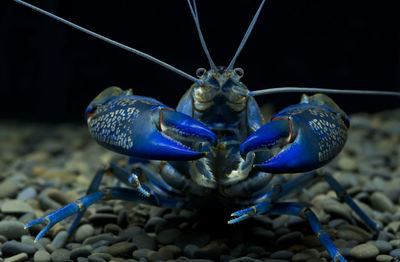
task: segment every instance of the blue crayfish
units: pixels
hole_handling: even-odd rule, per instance
[[[317,170],[333,159],[342,149],[346,141],[349,120],[345,112],[338,107],[335,102],[323,93],[343,93],[387,95],[400,95],[392,92],[297,88],[280,88],[255,91],[250,91],[241,81],[243,70],[234,66],[236,60],[250,34],[266,0],[262,1],[233,59],[227,67],[217,67],[211,59],[201,32],[196,5],[187,0],[204,50],[209,60],[210,70],[198,68],[195,78],[151,56],[97,34],[22,1],[14,0],[20,3],[96,37],[153,61],[195,82],[181,99],[176,109],[167,106],[155,99],[136,95],[130,90],[124,91],[117,87],[110,87],[101,92],[88,106],[85,114],[90,133],[98,143],[108,149],[130,157],[133,168],[125,169],[111,163],[97,172],[85,196],[42,218],[29,222],[26,227],[41,223],[47,224],[37,236],[37,241],[55,224],[72,215],[76,215],[68,232],[74,230],[88,207],[99,200],[118,199],[159,206],[179,208],[193,208],[209,196],[217,197],[216,201],[237,211],[231,214],[233,218],[227,222],[233,224],[259,214],[283,214],[296,215],[308,220],[313,230],[334,261],[345,261],[310,208],[297,202],[281,202],[284,197],[305,187],[320,179],[325,179],[341,200],[347,203],[370,228],[380,231],[378,225],[362,211],[331,175]],[[299,104],[289,106],[281,111],[265,124],[254,96],[281,92],[322,92],[311,96],[303,95]],[[107,170],[126,186],[100,189],[102,176]],[[301,173],[296,178],[288,180],[281,173]]]

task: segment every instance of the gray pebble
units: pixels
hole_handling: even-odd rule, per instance
[[[78,262],[88,262],[89,261],[88,258],[84,257],[79,257],[75,260]]]
[[[185,260],[183,261],[192,262],[215,262],[215,261],[207,259],[187,259],[189,260]]]
[[[96,256],[101,258],[107,261],[111,260],[112,258],[112,257],[109,253],[103,252],[93,252],[92,255],[91,255],[88,257],[90,261],[90,257],[92,256]]]
[[[93,255],[93,254],[89,256],[88,259],[89,262],[105,262],[108,261],[103,258],[99,256],[95,255]]]
[[[286,250],[280,250],[275,252],[270,255],[270,258],[275,259],[279,259],[290,260],[294,254],[290,251]]]
[[[200,258],[204,258],[217,260],[221,254],[229,252],[229,248],[227,246],[224,242],[218,241],[214,240],[216,241],[211,241],[210,243],[196,251],[195,253],[195,257]]]
[[[377,256],[376,259],[377,262],[389,262],[393,261],[393,257],[389,255],[381,254]]]
[[[7,214],[19,214],[30,213],[34,213],[34,211],[32,207],[27,203],[25,201],[19,200],[7,200],[1,205],[1,209],[2,213]]]
[[[90,215],[88,219],[89,219],[89,221],[95,225],[103,225],[111,223],[117,223],[118,217],[118,216],[114,214],[100,213],[95,213],[97,214]]]
[[[95,235],[87,238],[83,241],[83,245],[90,245],[102,240],[110,241],[110,242],[115,240],[115,236],[111,233],[102,233],[104,234]]]
[[[400,248],[398,248],[393,250],[389,253],[390,255],[391,256],[396,258],[400,258]]]
[[[291,244],[296,242],[300,242],[303,237],[302,233],[297,231],[295,231],[286,234],[278,238],[277,242],[278,246],[287,246]]]
[[[66,249],[62,248],[54,250],[51,254],[51,258],[52,262],[64,262],[69,260],[70,258],[70,251]]]
[[[236,258],[229,261],[231,262],[262,262],[262,260],[256,259],[249,257],[242,257],[240,258]]]
[[[15,255],[11,257],[6,258],[4,261],[5,262],[15,262],[26,261],[28,258],[28,254],[24,253],[20,253],[20,254]]]
[[[41,192],[37,198],[39,200],[40,204],[43,209],[54,209],[56,210],[62,207],[62,205],[56,201],[49,197],[49,192],[53,189],[49,188],[51,189],[44,190]]]
[[[24,224],[18,221],[1,221],[0,224],[0,235],[6,236],[5,237],[9,240],[16,240],[20,238],[21,236],[27,232],[24,228]]]
[[[161,252],[164,252],[164,250],[167,250],[172,253],[174,257],[178,257],[181,253],[182,251],[178,246],[172,245],[167,245],[162,247],[158,250]]]
[[[144,228],[146,232],[155,232],[156,230],[156,228],[160,228],[162,224],[163,225],[168,223],[169,222],[165,219],[160,217],[152,217],[145,223]]]
[[[51,256],[50,255],[47,251],[43,250],[38,250],[40,251],[35,252],[33,259],[34,259],[34,262],[49,262],[51,260]]]
[[[156,250],[157,245],[156,240],[145,233],[142,233],[137,235],[132,239],[132,243],[134,243],[137,247],[139,249],[145,249]]]
[[[108,249],[108,254],[109,252],[112,256],[123,257],[127,257],[131,256],[132,252],[137,248],[135,244],[130,242],[127,242],[123,241],[125,242],[121,242],[111,245]]]
[[[306,261],[310,259],[317,258],[321,257],[320,256],[319,252],[315,249],[305,249],[307,250],[303,250],[298,253],[294,254],[292,258],[292,262],[295,262]]]
[[[113,235],[117,235],[122,231],[121,227],[116,224],[108,224],[104,227],[104,231],[105,233],[109,232],[115,234]]]
[[[135,226],[131,227],[130,227],[123,230],[118,234],[118,237],[126,240],[127,241],[128,241],[135,238],[138,234],[142,234],[143,233],[143,229],[139,227]]]
[[[80,247],[72,249],[70,253],[70,258],[74,260],[78,258],[79,257],[88,257],[91,253],[91,252],[86,246],[84,247]]]
[[[7,256],[12,256],[21,253],[26,253],[29,255],[33,255],[37,249],[34,246],[28,245],[12,240],[13,241],[8,241],[3,244],[1,248],[1,250],[4,256],[9,257]]]
[[[190,244],[196,245],[198,247],[202,247],[209,243],[211,238],[210,235],[204,232],[198,232],[190,231],[184,233],[178,237],[174,243],[175,244],[182,249],[187,245]]]
[[[84,225],[79,226],[77,230],[76,230],[74,235],[75,239],[75,241],[80,242],[84,241],[86,239],[94,234],[94,228],[92,225],[88,224],[84,224]]]
[[[134,251],[133,251],[132,255],[135,259],[139,259],[143,257],[147,257],[149,252],[153,250],[147,249],[138,249]]]
[[[184,257],[185,256],[191,258],[193,258],[194,257],[196,252],[200,249],[199,247],[193,244],[188,244],[190,245],[185,246],[183,250]]]
[[[391,244],[389,242],[381,240],[377,240],[375,241],[369,241],[368,243],[375,245],[378,249],[380,253],[389,253],[393,248]]]
[[[55,249],[57,249],[63,247],[66,243],[69,236],[69,233],[68,235],[67,231],[60,231],[54,238],[51,244]]]
[[[163,261],[171,259],[175,258],[174,257],[171,251],[167,250],[162,250],[157,251],[151,251],[148,253],[148,257],[147,257],[150,262]]]
[[[373,207],[378,210],[384,212],[389,212],[391,213],[395,211],[395,207],[393,203],[386,195],[381,192],[373,192],[370,198],[372,206]]]
[[[17,183],[11,180],[7,179],[0,183],[0,199],[7,198],[11,198],[17,194],[19,189]]]
[[[365,243],[367,244],[361,244],[354,247],[350,250],[350,255],[355,258],[358,259],[371,259],[376,257],[379,253],[379,251],[377,247],[371,244]]]
[[[181,232],[179,229],[175,228],[169,228],[171,229],[166,229],[159,232],[158,233],[156,238],[158,242],[165,245],[165,244],[169,244],[176,240],[181,234]]]
[[[21,200],[24,201],[32,199],[36,197],[36,190],[32,187],[28,187],[19,192],[16,198],[17,200]]]

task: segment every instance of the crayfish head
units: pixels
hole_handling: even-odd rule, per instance
[[[99,105],[102,105],[110,101],[110,100],[129,95],[133,95],[133,93],[131,89],[125,90],[125,91],[120,88],[115,86],[112,86],[107,88],[98,94],[91,102],[88,106],[85,112],[85,118],[88,124],[90,123],[91,118]]]
[[[216,104],[216,100],[225,102],[222,104],[229,106],[233,111],[238,112],[242,111],[246,105],[248,96],[248,89],[240,80],[244,74],[244,69],[238,68],[226,70],[226,68],[221,66],[216,69],[207,70],[203,68],[199,68],[196,72],[197,77],[202,80],[202,84],[195,83],[193,86],[193,90],[195,107],[198,111],[205,111],[215,104]]]

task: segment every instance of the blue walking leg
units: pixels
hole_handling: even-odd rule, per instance
[[[280,177],[271,181],[268,186],[268,191],[260,197],[259,195],[254,201],[255,202],[262,201],[248,208],[237,211],[230,215],[236,218],[228,221],[228,224],[231,224],[239,222],[249,218],[257,214],[262,214],[268,212],[272,204],[278,200],[289,194],[295,193],[304,188],[313,182],[318,176],[315,170],[310,172],[304,173],[293,179],[292,179],[285,183],[283,183],[279,180],[284,180],[284,178]]]
[[[346,261],[334,244],[327,233],[323,228],[317,218],[315,214],[309,208],[302,204],[298,203],[287,203],[283,202],[281,203],[275,203],[268,213],[269,214],[275,214],[280,215],[284,214],[289,215],[296,215],[308,220],[314,232],[331,257],[333,261],[339,261],[344,262]]]
[[[93,193],[77,200],[69,204],[46,216],[39,219],[34,220],[26,224],[25,228],[31,227],[31,226],[42,223],[46,223],[46,225],[39,233],[35,239],[35,241],[39,241],[47,231],[57,223],[70,216],[75,214],[79,214],[79,212],[84,212],[86,209],[88,207],[99,200],[104,196],[104,192],[100,191]],[[73,223],[75,227],[79,221]]]
[[[375,230],[376,230],[378,234],[380,231],[379,225],[374,221],[358,206],[347,192],[337,181],[337,180],[332,177],[333,176],[326,172],[324,172],[323,177],[334,191],[335,191],[340,201],[344,202],[351,207],[358,216],[371,228]]]

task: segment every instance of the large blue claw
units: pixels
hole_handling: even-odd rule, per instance
[[[329,97],[318,94],[313,97],[303,97],[302,103],[287,108],[283,110],[274,117],[271,122],[266,124],[251,135],[242,143],[240,148],[241,154],[244,158],[250,151],[266,149],[279,149],[279,152],[274,155],[274,151],[271,151],[271,158],[263,163],[255,165],[265,172],[278,173],[289,173],[306,172],[321,167],[331,160],[340,152],[344,145],[347,137],[348,119]]]
[[[115,87],[111,87],[103,91],[99,96],[95,98],[86,111],[86,116],[89,128],[92,135],[100,144],[109,149],[119,153],[131,156],[159,160],[190,160],[197,159],[205,155],[205,152],[197,151],[203,148],[203,143],[208,143],[214,145],[217,141],[217,136],[205,125],[187,115],[177,112],[173,109],[166,106],[154,99],[137,96],[133,96],[131,92],[125,91]]]

